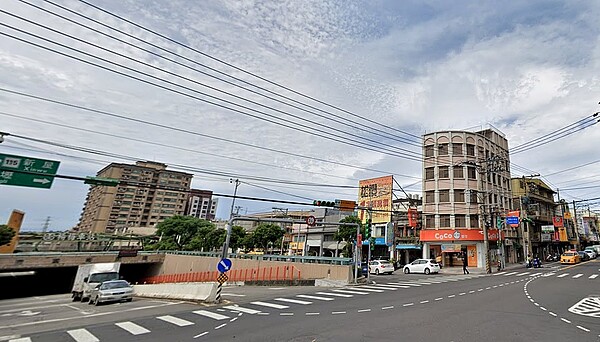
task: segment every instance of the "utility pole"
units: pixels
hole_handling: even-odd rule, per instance
[[[226,228],[227,232],[226,233],[226,238],[223,247],[222,258],[227,258],[228,254],[228,250],[231,236],[232,225],[227,223]],[[241,183],[238,179],[230,179],[230,183],[235,183],[234,193],[233,195],[230,213],[230,221],[233,217],[234,215],[235,199],[236,201],[237,192],[238,188]]]
[[[48,216],[45,221],[42,228],[42,233],[46,233],[49,227],[50,222],[52,217]]]

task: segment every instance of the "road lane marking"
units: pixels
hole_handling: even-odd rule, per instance
[[[273,300],[284,302],[292,303],[296,304],[307,305],[312,304],[312,302],[299,300],[294,299],[280,298],[276,298]]]
[[[484,290],[483,289],[481,288],[476,291],[480,292]]]
[[[193,337],[195,339],[206,335],[210,332],[206,331]]]
[[[504,275],[507,276],[513,275],[519,273],[517,272],[510,272]]]
[[[386,289],[384,288],[394,288],[392,289],[402,288],[407,289],[405,288],[410,288],[410,286],[403,285],[389,284],[377,284],[376,286]]]
[[[448,298],[453,298],[457,295],[452,294],[454,295],[448,295]]]
[[[549,311],[548,313],[553,316],[556,317],[557,317],[557,314]]]
[[[406,303],[408,304],[403,304],[403,307],[413,306],[415,304],[413,303]]]
[[[548,310],[544,307],[540,307],[540,309],[544,310],[542,311],[546,311]]]
[[[594,279],[599,276],[597,275],[599,274],[596,274],[592,275],[588,278],[590,279]]]
[[[262,312],[257,310],[256,310],[238,306],[233,306],[233,305],[231,306],[226,306],[223,308],[228,309],[234,311],[236,311],[249,314],[257,314]]]
[[[365,312],[369,312],[372,310],[370,309],[360,309],[356,311],[359,313]]]
[[[562,274],[558,276],[557,277],[557,278],[561,278],[565,277],[569,275],[569,273],[565,273],[563,274]]]
[[[471,294],[476,293],[474,292],[476,291],[472,290],[468,292],[470,293],[468,294]]]
[[[570,324],[572,322],[570,321],[569,320],[565,318],[561,318],[561,320],[565,322]]]
[[[280,313],[280,316],[292,316],[295,314],[293,313]]]
[[[508,272],[500,272],[495,274],[496,276],[501,275],[506,273]]]
[[[230,318],[230,322],[233,322],[237,320],[238,318],[239,317],[235,317],[231,319]]]
[[[256,301],[254,302],[250,302],[250,304],[268,307],[278,309],[285,309],[289,308],[289,306],[265,302],[260,301]]]
[[[79,342],[97,342],[101,341],[87,330],[85,329],[77,329],[75,330],[70,330],[66,332],[76,341]]]
[[[193,311],[193,313],[199,315],[203,316],[217,320],[220,320],[229,319],[229,317],[221,314],[215,313],[210,311],[202,310],[196,310],[198,311]]]
[[[394,306],[385,306],[387,307],[382,307],[382,310],[394,309]]]
[[[319,315],[321,314],[318,312],[308,312],[304,315],[308,316],[312,316]]]
[[[9,342],[32,342],[31,338],[27,337],[24,338],[10,339]]]
[[[584,331],[589,332],[590,332],[590,330],[584,327],[577,325],[577,329],[578,328]]]
[[[374,285],[372,286],[361,286],[358,288],[365,289],[374,289],[382,291],[389,290],[397,291],[399,289],[390,287],[385,287],[385,285]]]
[[[355,291],[339,289],[335,289],[331,291],[342,293],[353,294],[363,295],[367,295],[370,293],[365,292]]]
[[[515,276],[521,277],[519,276],[524,276],[530,274],[530,272],[522,272],[524,273],[520,273]]]
[[[334,311],[333,310],[332,315],[342,314],[346,314],[346,311]]]
[[[465,292],[463,292],[458,294],[460,295],[458,296],[462,296],[466,294]]]
[[[488,290],[492,288],[491,287],[487,287],[484,289]]]
[[[425,300],[423,301],[419,302],[422,304],[429,303],[429,300]]]
[[[579,274],[578,274],[572,277],[574,279],[580,278],[580,277],[584,275],[581,273]]]
[[[441,297],[437,298],[436,297],[435,301],[439,301],[444,299]]]
[[[247,296],[245,294],[241,294],[227,293],[223,293],[220,295],[225,296],[230,296],[239,297],[243,297]]]
[[[350,298],[354,296],[350,294],[335,293],[327,292],[316,292],[317,295],[334,296],[339,297]]]
[[[151,332],[147,329],[141,326],[129,321],[126,321],[124,322],[115,323],[115,325],[124,330],[132,334],[133,335],[138,335]]]
[[[166,316],[161,316],[155,318],[178,326],[187,326],[192,325],[195,323],[186,320],[169,315],[164,315]]]
[[[217,330],[227,325],[227,323],[224,323],[214,328],[216,330]]]
[[[299,295],[295,296],[298,297],[308,299],[312,299],[326,301],[333,301],[334,299],[335,298],[324,297],[308,295]]]
[[[415,287],[419,287],[423,286],[421,284],[407,283],[389,283],[387,284],[396,285],[404,286]]]

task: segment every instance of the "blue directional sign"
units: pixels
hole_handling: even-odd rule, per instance
[[[221,259],[217,265],[217,270],[222,273],[226,273],[227,272],[231,269],[232,263],[232,262],[230,259],[224,258],[222,259]]]
[[[513,225],[518,225],[519,223],[519,217],[515,216],[510,216],[506,217],[506,224]]]

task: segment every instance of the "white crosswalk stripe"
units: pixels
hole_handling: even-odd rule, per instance
[[[205,310],[196,310],[198,311],[193,311],[193,313],[199,315],[217,320],[222,320],[229,319],[230,317],[217,313]]]
[[[388,283],[388,284],[404,286],[419,287],[423,286],[421,284],[407,283]]]
[[[367,286],[361,286],[360,288],[372,289],[381,290],[390,290],[397,291],[397,288],[387,287],[376,285],[371,285]]]
[[[524,273],[520,273],[515,276],[522,276],[530,274],[530,272],[522,272]]]
[[[594,279],[599,276],[597,275],[599,274],[594,274],[594,275],[589,276],[589,279]]]
[[[366,295],[370,294],[368,292],[364,292],[348,290],[339,289],[335,289],[331,291],[337,292],[351,294],[364,295]]]
[[[70,330],[66,332],[76,341],[79,342],[99,342],[100,340],[86,329],[76,329],[74,330]]]
[[[325,297],[318,296],[306,295],[297,295],[296,297],[308,299],[320,300],[325,301],[333,301],[334,299],[335,298]]]
[[[542,277],[548,277],[552,276],[556,274],[555,272],[549,272],[551,273],[543,274]]]
[[[194,323],[183,319],[168,315],[164,316],[160,316],[155,318],[175,325],[180,326],[185,326],[194,325]]]
[[[403,285],[387,284],[377,284],[377,286],[385,288],[388,287],[397,289],[398,288],[410,288],[410,286]]]
[[[519,272],[510,272],[506,274],[504,275],[507,276],[518,274],[517,273]]]
[[[224,308],[229,310],[234,311],[250,314],[256,314],[261,313],[261,311],[253,309],[237,306],[233,306],[224,306]]]
[[[505,274],[508,272],[500,272],[495,274],[496,276]]]
[[[27,337],[23,337],[25,338],[10,339],[9,342],[30,342],[32,341],[31,338]]]
[[[295,299],[280,298],[276,298],[273,300],[279,301],[291,303],[297,304],[306,305],[312,304],[312,302],[299,300]]]
[[[564,273],[558,276],[557,277],[557,278],[561,278],[565,277],[569,275],[569,273]]]
[[[256,302],[250,302],[250,304],[261,306],[263,306],[278,309],[286,309],[290,307],[286,305],[284,305],[271,303],[259,301],[254,301]]]
[[[336,293],[330,292],[316,292],[317,295],[321,295],[330,296],[340,297],[349,298],[354,297],[353,295],[349,294]]]
[[[124,330],[132,334],[133,335],[138,335],[148,333],[151,331],[139,325],[129,321],[125,321],[127,322],[121,322],[115,323],[115,325]]]
[[[583,275],[584,274],[580,273],[575,275],[571,278],[576,279],[582,277]]]
[[[373,292],[379,293],[384,292],[384,290],[376,289],[367,288],[363,286],[355,287],[360,291]]]

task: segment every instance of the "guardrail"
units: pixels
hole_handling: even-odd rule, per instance
[[[246,269],[232,270],[227,273],[228,278],[227,282],[242,281],[288,281],[301,280],[301,272],[293,266],[277,266],[275,267],[269,267],[250,269]],[[194,272],[186,273],[161,275],[144,278],[140,283],[145,284],[174,283],[199,282],[215,282],[220,274],[218,271],[207,271],[203,272]]]
[[[326,264],[339,265],[352,265],[352,258],[321,257],[311,256],[295,256],[281,255],[259,254],[229,253],[228,258],[268,261],[279,261],[288,262],[309,263]],[[222,258],[222,253],[218,252],[208,252],[186,251],[159,251],[166,254],[191,255]]]

